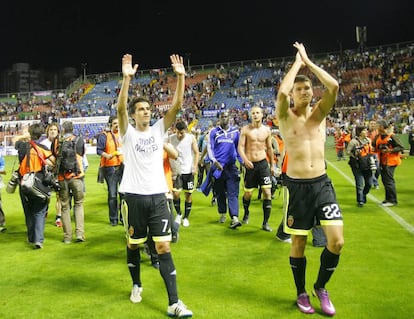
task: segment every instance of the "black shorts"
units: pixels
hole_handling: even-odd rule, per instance
[[[307,235],[315,224],[326,225],[343,225],[343,220],[340,208],[336,199],[336,194],[331,181],[326,174],[313,179],[294,179],[287,176],[284,177],[284,184],[283,188],[284,200],[283,210],[284,214],[284,231],[289,234],[300,235]]]
[[[124,199],[122,201],[122,212],[125,229],[129,244],[141,244],[145,242],[148,234],[152,236],[155,242],[162,241],[171,241],[171,215],[165,194],[143,195],[125,193]]]
[[[245,169],[244,184],[244,189],[247,191],[251,191],[259,186],[263,188],[271,188],[272,184],[271,179],[271,174],[269,165],[268,160],[264,159],[258,162],[253,162],[255,168],[251,169]]]
[[[191,193],[195,190],[194,183],[194,174],[190,173],[191,174],[184,174],[178,175],[174,181],[173,182],[173,190],[175,191],[179,191],[183,190],[184,192]]]

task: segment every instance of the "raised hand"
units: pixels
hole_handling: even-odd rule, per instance
[[[305,65],[305,63],[303,61],[299,52],[296,53],[295,63],[300,63],[301,67],[304,67]]]
[[[125,54],[122,58],[122,72],[124,76],[128,76],[133,77],[135,74],[138,68],[138,64],[135,64],[132,68],[132,55],[128,54]]]
[[[296,42],[292,45],[298,50],[298,54],[300,55],[301,59],[304,64],[308,64],[310,61],[309,57],[308,56],[305,48],[303,44],[298,42]]]
[[[171,64],[176,75],[185,75],[185,68],[183,62],[183,58],[180,56],[176,54],[174,54],[170,56]]]

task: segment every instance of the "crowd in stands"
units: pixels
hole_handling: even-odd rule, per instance
[[[335,75],[341,85],[337,103],[327,119],[327,133],[333,135],[336,126],[347,126],[365,123],[372,119],[384,119],[394,123],[396,133],[401,133],[407,126],[414,125],[414,43],[408,43],[367,49],[362,52],[358,50],[348,50],[333,54],[324,54],[314,60],[331,74]],[[202,131],[218,119],[218,111],[228,110],[235,125],[242,126],[248,119],[248,112],[251,106],[257,104],[263,108],[265,120],[277,125],[273,119],[274,98],[281,80],[291,65],[283,59],[275,61],[241,63],[237,66],[227,67],[223,65],[202,72],[190,71],[186,80],[185,99],[181,117],[189,123],[193,122]],[[68,93],[59,92],[47,100],[37,97],[32,97],[28,100],[17,99],[13,102],[0,100],[0,117],[3,124],[0,127],[0,134],[14,135],[19,133],[23,127],[15,124],[9,126],[3,122],[21,120],[38,120],[46,125],[61,118],[86,117],[103,115],[107,116],[115,114],[116,110],[115,104],[119,90],[119,78],[107,75],[95,75]],[[174,84],[174,77],[164,70],[152,70],[146,73],[142,73],[131,83],[130,94],[136,96],[147,96],[156,107],[155,117],[161,117],[170,104],[172,96],[171,88]],[[317,84],[314,88],[316,99],[322,90]],[[92,137],[95,132],[84,132],[77,132]],[[311,74],[307,74],[316,83]]]

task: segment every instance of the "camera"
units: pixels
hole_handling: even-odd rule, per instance
[[[361,146],[355,146],[354,150],[354,154],[357,155],[359,154],[364,147],[364,145],[359,145]]]
[[[9,193],[14,193],[19,182],[19,173],[16,171],[15,170],[12,174],[10,179],[6,187],[6,192]]]
[[[380,151],[385,150],[389,149],[388,148],[387,144],[380,144],[379,143],[378,148]]]
[[[53,174],[53,173],[47,171],[46,173],[45,171],[44,177],[42,181],[43,185],[47,186],[54,189],[56,192],[60,191],[61,187],[58,181],[59,180],[56,180]]]
[[[362,145],[358,146],[355,146],[353,150],[352,151],[353,155],[357,158],[358,158],[359,154],[360,156],[361,150],[365,147]]]

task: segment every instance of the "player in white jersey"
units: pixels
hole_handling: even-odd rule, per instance
[[[123,217],[127,238],[127,263],[133,284],[130,299],[133,303],[141,302],[142,285],[141,281],[139,245],[144,243],[148,236],[152,236],[158,255],[160,273],[164,281],[168,295],[169,303],[167,310],[167,314],[172,317],[192,317],[192,312],[178,298],[176,279],[176,271],[170,250],[171,232],[171,224],[170,213],[165,194],[168,190],[163,167],[163,148],[165,131],[171,126],[182,106],[185,82],[185,70],[182,57],[177,55],[170,56],[173,69],[177,77],[177,84],[171,106],[164,117],[151,126],[152,107],[146,98],[133,98],[128,105],[128,93],[131,81],[138,68],[138,64],[132,65],[132,56],[126,53],[122,59],[122,69],[123,77],[122,84],[118,99],[117,110],[119,125],[119,131],[122,138],[125,168],[119,191],[125,194],[122,205]],[[129,115],[135,121],[135,128],[129,123]]]
[[[183,121],[178,121],[175,126],[176,132],[169,137],[170,143],[177,149],[179,154],[177,159],[171,161],[173,162],[171,166],[173,171],[173,202],[177,215],[175,221],[176,223],[181,224],[181,220],[184,227],[189,227],[189,217],[192,206],[192,194],[195,189],[194,178],[198,168],[199,154],[197,141],[194,135],[187,132],[187,124]],[[181,203],[180,199],[181,191],[184,191],[185,195],[185,204],[184,217],[182,220]]]

